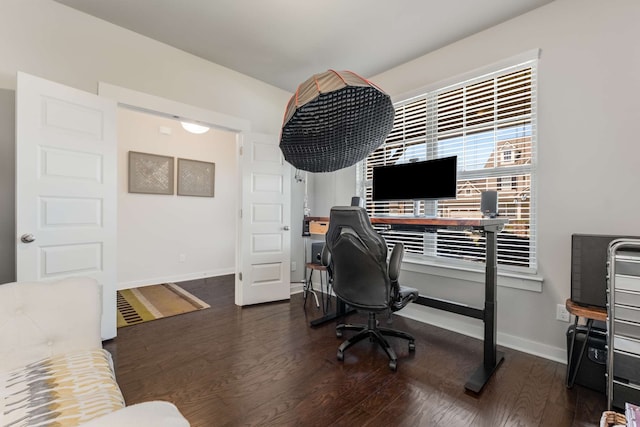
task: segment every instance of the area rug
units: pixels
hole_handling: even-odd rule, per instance
[[[117,327],[123,327],[172,316],[209,308],[209,305],[174,283],[167,283],[163,284],[147,286],[117,291]]]

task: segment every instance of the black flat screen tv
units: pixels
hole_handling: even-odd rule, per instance
[[[573,234],[571,242],[571,300],[580,305],[606,308],[607,268],[608,246],[612,240],[625,237],[639,238],[635,236],[580,234]]]
[[[410,163],[373,167],[373,193],[372,197],[373,201],[396,200],[416,200],[455,199],[457,188],[457,156],[442,158]]]

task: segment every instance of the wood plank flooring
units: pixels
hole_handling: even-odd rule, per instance
[[[312,330],[307,323],[321,314],[309,300],[305,311],[301,294],[293,295],[290,301],[241,308],[234,305],[234,285],[232,275],[180,283],[184,288],[211,305],[208,309],[118,329],[118,338],[104,344],[114,357],[118,382],[128,405],[154,399],[172,401],[194,427],[225,426],[488,426],[542,426],[546,427],[597,426],[602,412],[606,409],[606,396],[577,385],[571,391],[564,388],[565,365],[505,348],[505,361],[480,395],[465,394],[464,383],[482,360],[482,341],[394,315],[393,327],[413,334],[416,338],[416,352],[409,354],[406,342],[389,339],[399,357],[398,372],[389,371],[386,354],[365,340],[346,351],[344,363],[336,360],[336,350],[342,340],[335,337],[335,322]],[[350,322],[366,323],[366,315],[351,315]]]

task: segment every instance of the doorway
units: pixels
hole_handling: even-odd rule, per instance
[[[238,193],[238,202],[233,210],[235,217],[235,261],[235,303],[240,306],[284,299],[288,299],[290,294],[290,214],[291,208],[290,167],[285,161],[278,147],[278,139],[274,136],[251,133],[249,121],[199,108],[155,96],[100,82],[98,94],[116,101],[120,107],[125,107],[174,119],[193,121],[236,134],[236,155],[239,173],[236,181],[224,183]],[[184,254],[179,252],[178,259],[182,259]]]
[[[227,184],[237,181],[236,133],[213,128],[200,135],[185,131],[179,120],[121,106],[117,111],[118,147],[118,216],[118,288],[123,289],[159,283],[177,282],[235,273],[235,208],[239,202],[236,187]],[[130,153],[138,159],[140,168],[146,167],[145,156],[152,154],[149,158],[170,159],[174,170],[171,194],[149,194],[128,186],[135,171],[130,168]],[[184,195],[177,191],[180,168],[184,164],[210,167],[213,174],[213,191],[211,195]],[[159,177],[145,176],[147,180],[166,179],[165,175]]]

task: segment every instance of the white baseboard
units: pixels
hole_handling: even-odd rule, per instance
[[[483,339],[483,327],[480,321],[478,325],[470,325],[462,319],[446,318],[435,313],[427,313],[416,307],[409,305],[402,310],[395,313],[395,314],[438,327],[478,339]],[[548,345],[505,333],[497,332],[497,344],[506,347],[551,360],[561,363],[566,364],[566,349]]]
[[[230,268],[228,269],[222,269],[200,272],[188,273],[179,275],[156,277],[139,280],[118,283],[118,290],[128,289],[142,286],[166,283],[173,283],[198,279],[232,274],[236,273],[234,268]]]
[[[291,295],[303,292],[303,282],[291,282],[291,292],[290,290]]]

